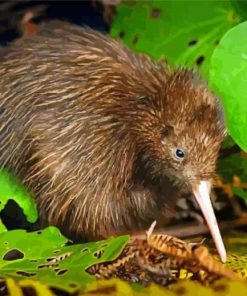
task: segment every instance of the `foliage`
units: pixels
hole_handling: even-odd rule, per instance
[[[0,211],[2,211],[6,205],[9,200],[14,200],[22,209],[25,215],[26,215],[27,221],[34,223],[37,219],[38,216],[36,204],[35,203],[26,189],[7,171],[3,169],[1,170],[0,171]],[[0,232],[6,230],[3,224],[1,222],[0,227]]]
[[[189,67],[196,66],[200,66],[201,73],[207,74],[210,62],[210,58],[219,41],[223,34],[240,21],[240,17],[236,14],[231,1],[204,0],[194,1],[184,0],[180,1],[125,1],[117,7],[117,13],[111,26],[111,35],[114,37],[120,37],[131,48],[137,51],[143,52],[158,60],[167,59],[172,65],[181,65]]]
[[[226,114],[227,124],[229,133],[234,139],[238,145],[247,151],[247,90],[246,86],[247,78],[247,43],[240,41],[245,40],[247,27],[247,22],[243,22],[226,33],[220,41],[219,45],[214,52],[211,59],[210,76],[210,80],[212,87],[222,98],[224,103]]]
[[[209,287],[205,287],[195,282],[183,280],[174,285],[172,285],[170,289],[163,289],[155,285],[151,285],[150,287],[144,289],[139,286],[132,285],[132,289],[125,283],[118,280],[103,281],[90,283],[86,288],[86,292],[97,293],[97,290],[100,295],[104,295],[104,293],[109,293],[115,295],[134,295],[136,294],[145,295],[203,295],[207,296],[220,295],[233,296],[239,293],[239,295],[245,295],[247,291],[247,286],[246,282],[236,281],[229,281],[223,279],[216,282]],[[245,233],[237,232],[231,232],[226,236],[225,241],[228,251],[228,259],[227,266],[237,272],[241,276],[247,277],[247,263],[246,250],[247,240]]]
[[[224,148],[230,148],[234,146],[235,144],[234,140],[228,135],[222,145],[222,148],[226,149]]]
[[[5,278],[8,289],[14,295],[21,295],[19,292],[25,287],[31,287],[37,291],[37,295],[52,295],[53,291],[47,288],[55,288],[72,293],[81,291],[81,295],[95,293],[102,295],[105,293],[116,295],[155,295],[158,291],[163,295],[175,295],[182,288],[186,291],[185,295],[190,295],[191,291],[196,287],[200,292],[206,295],[216,295],[212,290],[195,283],[184,281],[173,286],[171,291],[152,285],[148,288],[143,288],[137,285],[130,286],[126,283],[119,280],[101,281],[95,281],[93,276],[86,273],[85,269],[93,264],[116,259],[129,239],[128,235],[103,241],[92,243],[73,245],[68,245],[68,240],[54,227],[50,227],[41,232],[36,232],[28,233],[22,230],[16,230],[7,232],[0,234],[0,251],[1,257],[0,264],[1,278]],[[228,261],[228,266],[240,273],[238,274],[247,276],[246,253],[246,246],[247,240],[239,233],[234,233],[225,240],[229,250]],[[233,291],[223,295],[232,295],[233,292],[247,291],[247,287],[245,284],[231,281],[228,283],[223,281],[220,286],[225,285],[225,288],[221,291]],[[218,293],[219,287],[216,281],[216,289]]]
[[[102,241],[87,243],[82,245],[78,244],[72,245],[68,245],[68,240],[62,236],[58,229],[54,227],[50,227],[41,231],[28,233],[23,230],[17,230],[5,232],[0,234],[0,255],[1,253],[0,263],[1,277],[6,278],[10,277],[19,280],[27,278],[38,280],[43,284],[50,285],[57,288],[63,289],[70,292],[80,289],[95,278],[88,274],[85,269],[94,264],[115,259],[120,253],[126,243],[129,239],[129,236],[123,236]]]
[[[227,266],[232,269],[236,271],[241,276],[247,278],[247,246],[247,238],[246,233],[238,231],[232,231],[229,233],[231,234],[226,237],[225,242],[227,246],[228,254],[228,259]]]
[[[231,3],[234,9],[239,16],[243,19],[247,19],[247,2],[242,0],[231,0]]]
[[[224,180],[228,181],[226,182],[232,182],[233,172],[241,175],[245,173],[245,167],[242,168],[241,163],[241,159],[240,155],[236,153],[218,161],[218,171],[221,176],[223,176]]]

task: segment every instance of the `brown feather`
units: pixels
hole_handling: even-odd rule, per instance
[[[214,172],[218,151],[225,132],[221,109],[214,96],[192,71],[179,69],[171,72],[166,65],[156,63],[146,56],[133,53],[124,46],[109,37],[91,30],[67,24],[51,24],[41,24],[35,37],[24,37],[11,46],[11,52],[5,55],[0,66],[0,107],[3,112],[0,119],[0,166],[9,168],[30,190],[38,202],[41,217],[46,223],[59,226],[68,234],[85,235],[91,238],[96,238],[147,226],[172,201],[184,193],[191,192],[187,182],[192,178],[211,178]],[[186,157],[183,162],[176,160],[173,153],[174,146],[185,149]]]

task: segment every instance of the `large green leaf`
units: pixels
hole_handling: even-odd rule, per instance
[[[231,2],[234,8],[237,13],[238,14],[244,19],[246,20],[247,18],[247,1],[243,0],[231,0]]]
[[[208,72],[209,63],[211,55],[224,33],[230,28],[240,21],[240,17],[235,12],[230,0],[221,1],[215,0],[202,0],[194,1],[183,0],[179,1],[123,1],[123,3],[117,6],[117,13],[113,21],[111,28],[111,35],[114,37],[120,37],[132,49],[148,54],[154,58],[160,60],[166,58],[174,65],[182,65],[190,67],[200,65],[201,71],[204,74]]]
[[[38,280],[43,284],[49,285],[70,292],[81,289],[88,283],[94,280],[94,276],[89,275],[84,269],[94,264],[114,260],[118,256],[129,239],[129,236],[122,236],[101,241],[83,244],[67,245],[68,240],[62,236],[58,229],[54,227],[49,227],[41,231],[28,233],[23,230],[16,230],[5,232],[0,234],[0,276],[3,278],[11,278],[20,280],[26,278]]]
[[[230,134],[239,146],[247,152],[247,41],[246,37],[247,27],[247,22],[244,22],[235,27],[227,32],[221,40],[219,45],[215,50],[211,58],[210,77],[210,83],[213,89],[222,97],[226,112],[227,127]]]

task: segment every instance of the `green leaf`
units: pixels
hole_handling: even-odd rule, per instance
[[[215,0],[202,0],[194,1],[183,0],[179,1],[125,1],[121,4],[117,6],[117,12],[111,27],[111,36],[121,38],[132,49],[148,54],[154,58],[160,60],[167,58],[170,63],[174,65],[181,65],[189,67],[196,67],[200,64],[199,68],[203,74],[207,74],[209,66],[210,58],[221,37],[226,32],[240,21],[240,17],[235,12],[230,0],[221,1]]]
[[[223,100],[226,112],[226,120],[229,133],[238,145],[247,152],[247,74],[247,44],[246,40],[247,22],[244,22],[227,32],[221,40],[219,45],[215,50],[211,58],[210,79],[210,86],[220,95]]]
[[[38,280],[43,284],[62,289],[68,292],[73,292],[84,287],[88,283],[96,278],[84,270],[94,264],[113,260],[118,257],[126,243],[128,242],[130,236],[122,236],[97,242],[92,242],[84,244],[66,245],[69,241],[62,236],[58,229],[54,227],[49,227],[41,231],[28,233],[23,230],[16,230],[5,232],[0,234],[0,273],[2,278],[11,278],[19,280],[27,278]]]
[[[247,278],[247,239],[246,232],[236,231],[230,231],[226,237],[225,235],[224,242],[225,242],[228,254],[226,266],[234,270],[240,274],[243,277]]]
[[[232,190],[235,195],[243,199],[247,205],[247,192],[245,191],[241,188],[239,188],[233,187]]]
[[[35,203],[31,196],[25,188],[7,171],[3,169],[1,170],[0,171],[0,211],[4,209],[5,206],[10,199],[14,200],[22,209],[26,217],[29,222],[33,223],[37,220],[38,216],[37,208]]]
[[[239,15],[244,19],[246,20],[247,18],[247,1],[239,0],[231,0],[231,2],[234,8],[238,15]]]
[[[228,148],[228,149],[234,146],[235,144],[234,140],[228,135],[222,145],[223,150],[224,149]]]
[[[236,175],[244,182],[246,182],[247,180],[247,159],[243,158],[241,154],[240,153],[236,153],[228,156],[222,159],[219,159],[217,172],[221,175],[225,182],[230,182],[231,184],[233,176]]]
[[[0,220],[0,233],[5,232],[3,231],[7,231],[7,229],[1,219]]]

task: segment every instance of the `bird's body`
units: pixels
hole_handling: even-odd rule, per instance
[[[35,37],[27,37],[13,45],[10,52],[4,57],[0,67],[0,145],[0,166],[9,168],[30,190],[38,202],[41,217],[50,224],[58,225],[67,232],[97,238],[145,226],[156,218],[171,203],[182,195],[193,191],[191,184],[201,180],[210,181],[213,175],[218,152],[225,131],[221,110],[215,97],[190,71],[180,70],[171,71],[164,65],[151,61],[148,57],[135,54],[113,39],[90,30],[64,24],[62,29],[43,26]]]

